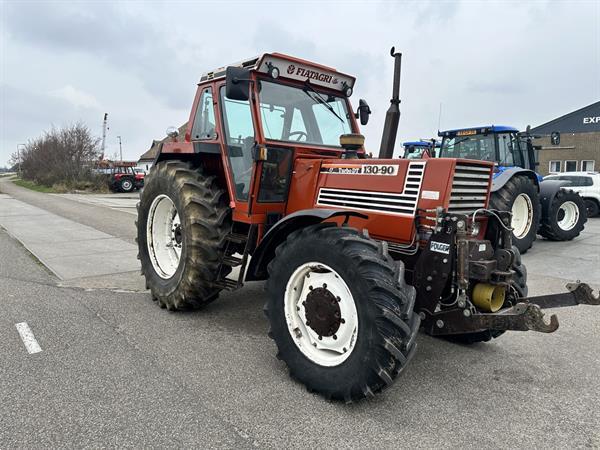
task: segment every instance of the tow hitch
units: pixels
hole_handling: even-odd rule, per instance
[[[600,296],[594,296],[591,287],[585,283],[570,283],[566,285],[568,292],[533,297],[523,298],[515,305],[495,313],[483,313],[473,312],[469,309],[441,311],[434,314],[428,322],[431,334],[440,335],[474,332],[486,329],[526,331],[530,330],[547,333],[553,333],[559,326],[558,317],[552,313],[548,324],[545,320],[542,309],[551,308],[573,306],[581,304],[592,305],[600,305]]]

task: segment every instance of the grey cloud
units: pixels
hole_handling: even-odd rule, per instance
[[[166,105],[175,108],[188,106],[188,90],[189,78],[182,70],[184,63],[178,60],[176,48],[155,29],[157,25],[119,10],[112,3],[67,3],[35,2],[30,3],[9,3],[6,7],[5,29],[16,39],[35,47],[45,48],[59,56],[66,52],[78,52],[88,54],[106,61],[116,68],[136,74],[149,92],[164,101]]]
[[[467,84],[464,90],[465,94],[472,93],[502,95],[518,95],[525,94],[528,89],[527,85],[506,80],[507,81],[472,81]]]

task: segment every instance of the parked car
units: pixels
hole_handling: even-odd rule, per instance
[[[544,177],[544,180],[549,179],[568,181],[569,183],[566,187],[576,192],[584,199],[588,217],[594,217],[600,215],[600,173],[596,172],[569,172],[567,173],[552,174]]]
[[[135,171],[135,167],[129,166],[117,166],[112,167],[110,172],[109,185],[110,189],[117,192],[131,192],[136,189],[140,189],[143,187],[145,174],[142,172]]]

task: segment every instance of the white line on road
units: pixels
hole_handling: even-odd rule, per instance
[[[15,325],[22,340],[28,352],[28,353],[32,354],[37,353],[42,351],[42,350],[34,336],[30,328],[26,322],[22,322]]]

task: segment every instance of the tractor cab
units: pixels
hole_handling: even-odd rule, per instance
[[[294,159],[299,157],[364,158],[364,150],[356,119],[360,118],[363,124],[367,123],[370,111],[365,101],[361,100],[358,112],[354,114],[348,99],[352,94],[355,78],[328,67],[278,53],[270,53],[206,73],[201,76],[184,140],[173,134],[173,141],[163,144],[162,153],[185,153],[202,156],[204,161],[212,161],[212,167],[222,166],[225,171],[214,170],[228,190],[235,220],[251,222],[250,214],[263,223],[265,215],[282,215],[285,209]],[[340,141],[340,136],[346,136],[346,140]]]
[[[415,159],[432,158],[438,157],[439,149],[439,143],[432,141],[419,140],[421,141],[412,141],[403,143],[404,152],[403,157],[405,159]]]
[[[537,164],[537,152],[532,145],[530,136],[519,132],[516,128],[505,126],[485,126],[474,128],[449,130],[437,133],[442,139],[440,151],[440,157],[461,158],[488,161],[496,163],[500,168],[516,166],[535,171]]]

